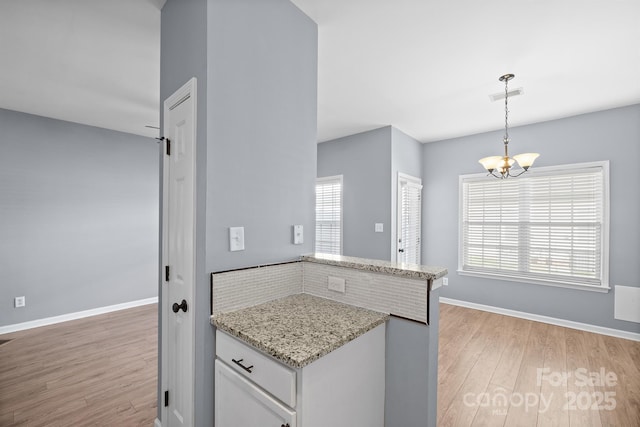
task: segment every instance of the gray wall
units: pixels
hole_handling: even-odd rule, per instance
[[[208,320],[210,313],[209,302],[210,288],[205,259],[206,213],[207,123],[207,0],[168,0],[163,7],[161,17],[161,52],[160,97],[161,103],[194,76],[197,80],[196,166],[195,259],[195,275],[194,300],[191,305],[194,314],[195,330],[195,362],[194,367],[196,372],[195,395],[195,425],[213,425],[212,413],[213,397],[213,364],[212,360],[213,334]],[[161,371],[161,361],[159,357],[158,372],[158,419],[162,408]],[[159,345],[158,354],[161,355],[161,321],[159,321]],[[160,116],[162,121],[163,105],[161,104]],[[163,286],[161,280],[157,287]]]
[[[401,318],[391,317],[387,323],[386,335],[385,410],[385,426],[420,427],[436,427],[437,414],[438,335],[439,327],[439,288],[430,293],[429,300],[429,326]]]
[[[158,144],[154,139],[6,110],[0,110],[0,233],[0,326],[8,325],[148,298],[157,296],[158,216]],[[26,308],[12,308],[15,296],[26,296]]]
[[[208,48],[209,56],[209,132],[207,214],[207,272],[295,259],[313,249],[315,217],[315,200],[317,105],[317,29],[315,23],[287,0],[218,0],[210,3]],[[245,230],[245,251],[230,252],[228,230],[230,226],[243,226]],[[296,223],[304,226],[304,245],[292,245],[292,227]]]
[[[161,82],[163,100],[194,74],[198,79],[197,230],[195,318],[196,326],[195,369],[197,373],[195,393],[195,425],[213,425],[214,380],[213,375],[214,329],[209,323],[210,272],[293,259],[304,253],[312,252],[314,236],[314,189],[316,173],[316,133],[317,25],[287,0],[194,0],[186,1],[168,0],[162,11]],[[245,226],[245,252],[228,252],[228,228],[232,226]],[[304,245],[292,245],[292,227],[295,223],[304,225]]]
[[[318,177],[343,174],[344,200],[343,225],[343,255],[387,260],[395,259],[396,241],[397,180],[398,172],[422,178],[422,144],[394,127],[387,126],[381,128],[318,144]],[[427,326],[393,317],[388,323],[386,333],[386,384],[385,417],[386,425],[412,427],[436,425],[437,356],[438,352],[437,333],[431,333],[438,330],[438,291],[431,294],[431,324]],[[384,222],[384,233],[374,233],[375,222]],[[410,377],[407,372],[414,372]]]
[[[390,260],[389,244],[391,237],[391,142],[392,128],[388,126],[381,128],[317,144],[318,166],[318,177],[337,175],[343,175],[343,255],[385,260]],[[373,225],[378,222],[384,223],[384,233],[375,233]]]
[[[614,289],[607,294],[545,286],[456,275],[458,247],[458,178],[459,174],[478,173],[482,171],[477,159],[500,152],[503,131],[497,131],[444,141],[430,143],[423,145],[423,214],[423,263],[447,266],[449,270],[449,286],[444,288],[440,296],[633,332],[640,332],[640,324],[614,320]],[[637,166],[640,155],[640,105],[625,107],[514,128],[510,133],[512,141],[510,147],[513,153],[534,151],[541,153],[534,167],[606,160],[610,160],[610,285],[640,286],[640,190],[640,170]],[[444,163],[441,159],[456,159]]]
[[[420,178],[422,174],[422,144],[391,125],[318,144],[318,177],[337,175],[343,175],[343,255],[386,260],[395,260],[396,251],[397,177],[400,172]],[[384,223],[384,233],[375,233],[374,228],[375,223]]]

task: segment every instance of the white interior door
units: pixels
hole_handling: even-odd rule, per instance
[[[162,349],[163,397],[162,426],[194,426],[194,319],[192,306],[195,274],[194,240],[195,186],[195,139],[196,79],[193,78],[164,102],[164,120],[165,150],[163,166],[163,261],[165,268],[165,279],[162,289],[162,314],[163,318]]]
[[[400,173],[398,175],[398,210],[396,219],[397,223],[397,261],[402,263],[421,264],[421,194],[422,188],[421,179]]]

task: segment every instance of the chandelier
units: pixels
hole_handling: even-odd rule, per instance
[[[526,153],[515,155],[509,158],[508,149],[509,138],[508,117],[508,82],[515,77],[514,74],[505,74],[498,79],[505,82],[505,134],[503,138],[504,148],[504,156],[492,156],[483,158],[478,161],[487,170],[489,175],[502,179],[510,177],[516,177],[525,173],[534,162],[539,155],[538,153]],[[517,162],[522,169],[519,173],[515,174],[511,173],[511,167]]]

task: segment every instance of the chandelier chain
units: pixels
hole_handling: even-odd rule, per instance
[[[488,174],[496,178],[502,179],[519,176],[528,171],[535,160],[540,155],[537,153],[524,153],[509,157],[508,146],[510,139],[509,135],[508,112],[508,99],[509,95],[508,82],[516,76],[514,74],[508,73],[498,79],[505,84],[504,89],[505,93],[504,97],[505,119],[505,133],[503,139],[503,156],[491,156],[480,159],[479,161],[488,172]],[[512,166],[517,163],[522,170],[512,173]]]
[[[505,145],[508,144],[509,140],[508,125],[508,84],[509,78],[505,78],[505,131],[504,140],[503,140]]]

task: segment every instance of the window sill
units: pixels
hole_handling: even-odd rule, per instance
[[[457,273],[462,276],[467,276],[484,278],[515,282],[539,285],[572,289],[586,291],[604,293],[608,293],[611,288],[608,286],[582,285],[571,283],[552,281],[529,279],[504,275],[492,274],[486,273],[472,272],[461,270],[457,270]]]

